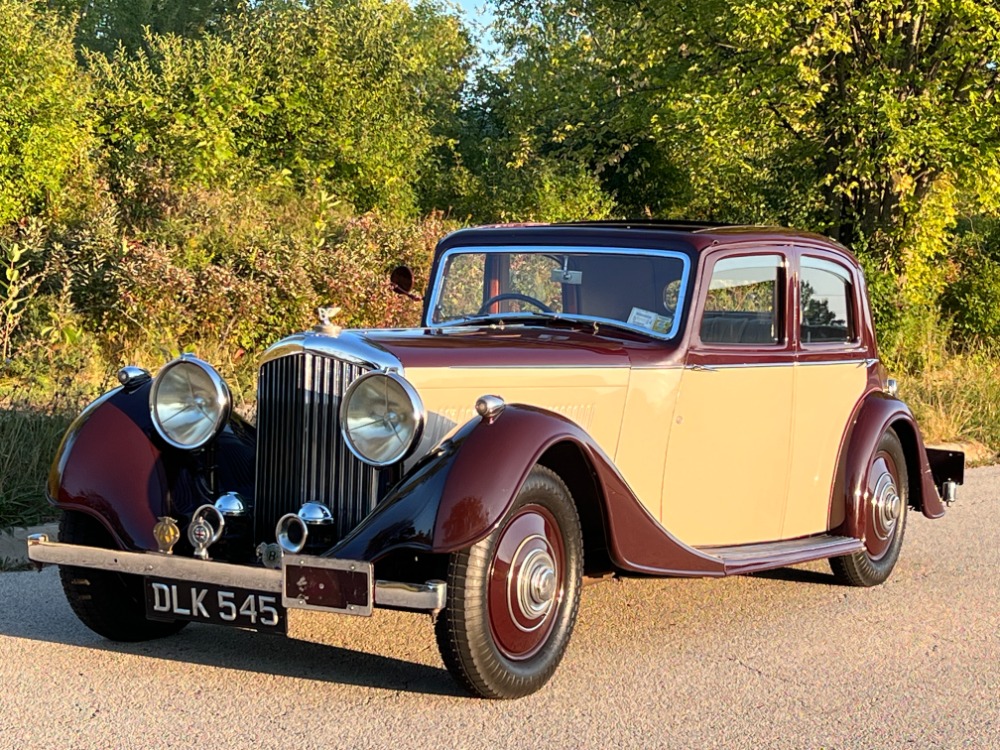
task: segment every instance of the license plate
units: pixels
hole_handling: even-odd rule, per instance
[[[146,617],[156,620],[185,620],[210,623],[268,632],[286,633],[286,608],[282,605],[280,594],[196,582],[146,577],[145,582]]]
[[[372,563],[311,556],[296,556],[285,559],[283,566],[283,603],[286,607],[364,616],[372,615],[374,599]]]

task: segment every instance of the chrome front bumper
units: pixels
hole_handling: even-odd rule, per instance
[[[54,542],[43,533],[27,537],[27,551],[29,560],[39,565],[53,564],[105,570],[128,574],[159,577],[283,594],[283,568],[273,569],[194,559],[155,552],[130,552]],[[437,612],[445,607],[446,585],[443,581],[430,581],[422,584],[377,580],[374,584],[374,605],[378,607],[416,611]],[[284,561],[295,562],[300,556],[287,556]]]

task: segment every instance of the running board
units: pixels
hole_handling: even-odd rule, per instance
[[[862,551],[865,547],[859,539],[852,537],[825,535],[814,536],[782,541],[720,547],[699,547],[698,551],[717,558],[723,562],[726,575],[742,574],[777,568],[820,559],[840,556]]]

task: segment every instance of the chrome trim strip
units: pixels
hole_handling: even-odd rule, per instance
[[[129,552],[49,541],[45,534],[38,534],[27,537],[28,558],[34,563],[68,565],[105,570],[126,574],[163,577],[280,593],[282,586],[282,570],[250,567],[151,552]]]
[[[50,541],[46,534],[34,534],[27,538],[28,559],[39,565],[51,564],[76,566],[144,576],[155,576],[278,593],[282,593],[283,570],[279,568],[274,569],[245,566],[213,561],[205,561],[153,552],[126,552]],[[438,611],[445,607],[447,587],[443,581],[432,580],[422,584],[377,580],[374,586],[374,601],[376,606],[422,611]]]
[[[337,358],[359,366],[403,373],[402,362],[393,354],[367,338],[364,330],[344,330],[337,335],[330,335],[310,330],[291,335],[275,343],[264,352],[258,366],[279,358],[304,352]]]
[[[682,261],[681,283],[675,312],[670,332],[662,335],[647,328],[631,325],[624,321],[610,318],[575,314],[560,315],[563,319],[598,324],[602,323],[640,333],[659,340],[673,340],[679,332],[680,320],[685,309],[687,288],[690,280],[691,260],[685,253],[674,250],[602,246],[556,245],[540,245],[480,246],[471,245],[453,247],[443,253],[435,266],[441,270],[452,256],[477,252],[497,254],[516,252],[525,253],[556,254],[570,252],[584,254],[631,255],[664,257]],[[426,328],[439,329],[455,327],[456,319],[435,323],[431,319],[439,301],[444,273],[438,272],[427,308],[428,319],[423,321]],[[517,321],[518,315],[506,315],[505,322]],[[504,317],[498,314],[497,319]]]
[[[377,606],[411,610],[436,612],[444,609],[446,603],[447,585],[444,581],[434,580],[421,584],[376,580],[375,585],[375,602]]]
[[[866,360],[835,360],[813,361],[797,361],[790,358],[789,361],[756,363],[752,362],[728,363],[713,363],[712,365],[686,364],[684,369],[701,370],[714,370],[748,368],[785,367],[821,366],[840,365],[858,365],[866,363]],[[787,354],[788,358],[795,354]]]

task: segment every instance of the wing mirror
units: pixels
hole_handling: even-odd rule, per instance
[[[390,286],[395,293],[404,295],[413,300],[418,301],[422,301],[422,296],[412,292],[414,281],[413,275],[411,269],[406,266],[398,266],[390,273]]]

